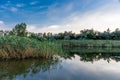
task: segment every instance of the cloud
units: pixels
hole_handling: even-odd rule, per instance
[[[32,25],[28,25],[27,28],[28,31],[37,33],[41,33],[48,32],[57,33],[57,32],[60,27],[59,25],[52,25],[45,27],[39,28],[38,26]]]
[[[31,4],[29,5],[34,5],[38,3],[38,1],[34,1],[29,3]]]
[[[19,11],[18,10],[17,8],[13,7],[12,8],[11,6],[10,11],[15,12]]]
[[[0,8],[4,9],[8,9],[5,5],[1,5]]]
[[[25,5],[21,3],[22,4],[16,4],[16,7],[23,7]]]
[[[0,21],[0,26],[3,26],[4,25],[4,21]]]
[[[79,30],[87,29],[91,29],[93,28],[94,30],[103,31],[108,29],[106,28],[110,28],[112,31],[115,30],[115,29],[120,27],[120,21],[119,23],[120,19],[120,12],[116,13],[116,9],[115,11],[103,13],[104,12],[99,12],[93,13],[95,12],[87,13],[83,15],[82,16],[78,14],[71,16],[70,16],[64,20],[64,21],[59,24],[50,25],[46,27],[39,28],[38,26],[30,26],[29,29],[30,27],[29,31],[38,32],[48,32],[57,33],[67,31],[72,31],[78,33],[81,31]]]
[[[79,32],[79,30],[84,29],[90,29],[92,28],[96,30],[103,31],[107,29],[108,28],[109,28],[113,31],[115,28],[119,28],[120,26],[120,21],[119,23],[120,19],[120,14],[119,16],[120,12],[120,4],[115,0],[114,1],[114,2],[110,4],[110,3],[105,5],[102,7],[98,8],[94,10],[88,11],[83,14],[78,14],[80,13],[73,14],[64,20],[63,21],[65,22],[63,22],[66,26],[66,24],[70,26],[66,27],[66,30],[70,28],[75,32]]]
[[[112,2],[111,2],[93,10],[87,11],[81,14],[79,13],[81,12],[74,12],[70,15],[69,15],[62,20],[62,21],[58,23],[53,23],[55,24],[44,27],[41,27],[43,28],[36,26],[32,26],[30,30],[29,28],[30,31],[37,32],[50,32],[57,33],[67,31],[72,31],[77,33],[81,32],[79,31],[85,29],[89,29],[93,28],[94,30],[103,31],[108,29],[106,28],[110,28],[110,30],[114,31],[112,30],[116,30],[115,29],[120,27],[120,2],[119,4],[117,0],[112,0]],[[50,9],[50,10],[54,8],[54,7]],[[53,17],[52,15],[51,17]]]
[[[38,12],[40,13],[34,12],[32,13],[35,14],[36,14],[34,17],[34,15],[31,16],[27,15],[30,18],[26,18],[30,20],[30,19],[32,20],[37,19],[37,20],[31,22],[34,22],[38,20],[42,20],[41,25],[47,24],[45,25],[47,26],[33,25],[34,24],[30,25],[29,23],[27,30],[33,32],[51,32],[55,33],[67,31],[72,31],[78,33],[79,33],[80,30],[85,29],[90,29],[92,28],[96,30],[103,31],[107,29],[108,27],[112,30],[113,30],[118,27],[120,27],[120,2],[119,4],[118,0],[110,0],[112,1],[106,0],[100,0],[103,1],[109,1],[109,2],[104,4],[104,5],[101,3],[103,5],[99,6],[95,3],[92,4],[93,6],[91,6],[96,8],[91,8],[87,7],[92,3],[89,2],[94,1],[95,0],[89,0],[91,1],[86,3],[83,2],[85,5],[82,6],[82,9],[84,9],[84,10],[81,10],[81,5],[80,7],[78,4],[76,8],[76,3],[78,3],[79,4],[77,0],[75,0],[75,3],[73,0],[73,4],[71,1],[66,4],[57,3],[57,2],[51,5],[45,6],[36,6],[40,9],[42,8],[46,8],[45,10]],[[7,10],[12,12],[16,12],[20,9],[18,8],[24,6],[25,2],[24,4],[20,3],[13,5],[10,2],[9,4],[11,5],[1,5],[0,8],[4,9],[2,10]],[[27,4],[34,5],[38,3],[38,2],[39,1],[34,1]],[[45,19],[41,18],[40,12],[44,18],[45,15]],[[94,6],[96,5],[98,6],[97,7]],[[37,16],[35,16],[37,15],[39,15],[39,17]],[[86,7],[88,9],[85,9]],[[25,14],[26,14],[27,13],[22,13]],[[23,16],[27,17],[25,15]],[[47,14],[47,18],[46,16]],[[36,7],[35,8],[36,10]],[[31,18],[30,17],[33,17]],[[45,23],[42,23],[43,22]]]
[[[18,8],[9,6],[3,5],[1,5],[0,8],[4,10],[7,10],[13,12],[17,12],[18,10]],[[20,5],[19,4],[19,6],[20,6]]]
[[[14,22],[13,24],[5,24],[7,23],[1,20],[0,21],[0,30],[13,30],[11,29],[15,26]]]
[[[27,25],[27,30],[31,32],[36,32],[37,28],[35,25]]]
[[[40,9],[47,8],[49,7],[47,6],[39,6],[38,8]]]
[[[55,3],[50,6],[48,8],[47,14],[48,18],[52,20],[56,20],[57,18],[57,20],[63,18],[65,17],[63,16],[69,15],[72,11],[74,4],[75,3],[71,3],[60,5],[59,3]]]
[[[5,22],[1,20],[0,21],[0,30],[10,30],[10,29],[6,24],[5,26]]]

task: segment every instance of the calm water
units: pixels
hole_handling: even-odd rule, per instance
[[[116,53],[68,53],[70,54],[65,56],[67,57],[62,57],[58,59],[54,60],[44,60],[39,59],[35,60],[36,59],[31,60],[13,61],[1,61],[0,64],[0,80],[119,80],[120,78],[120,54]]]

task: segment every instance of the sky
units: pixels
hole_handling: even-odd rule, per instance
[[[59,33],[57,32],[72,31],[78,33],[81,31],[79,30],[87,29],[91,29],[93,28],[94,30],[101,31],[107,30],[109,27],[111,31],[115,30],[116,28],[120,28],[120,0],[0,0],[0,30],[10,30],[17,24],[24,22],[27,24],[27,29],[28,31],[37,33],[39,32],[41,33],[46,32]]]

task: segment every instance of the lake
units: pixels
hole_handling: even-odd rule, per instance
[[[89,53],[85,52],[86,53],[80,52],[75,51],[73,52],[66,53],[67,55],[58,58],[53,60],[37,59],[18,60],[5,61],[1,61],[0,64],[0,80],[119,80],[120,78],[119,73],[120,75],[120,54],[118,53],[112,53],[114,52],[108,53],[102,53],[95,51],[98,53],[92,52]]]

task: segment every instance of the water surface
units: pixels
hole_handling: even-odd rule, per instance
[[[72,52],[67,55],[68,56],[62,57],[61,57],[58,59],[53,60],[35,59],[16,61],[15,60],[11,61],[1,61],[0,64],[0,80],[119,80],[120,78],[119,73],[120,75],[120,54],[118,53],[82,53],[78,52],[74,53]]]

